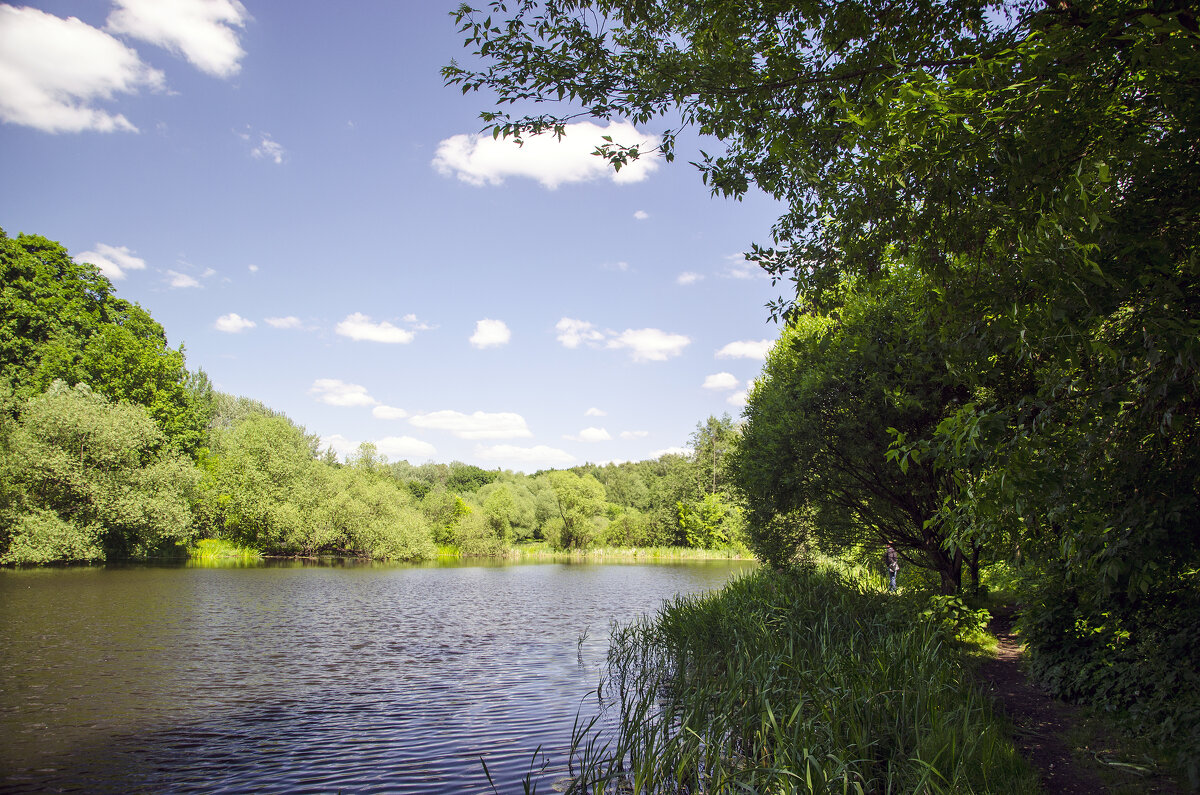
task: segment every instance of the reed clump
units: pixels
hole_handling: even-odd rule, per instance
[[[1038,792],[1037,779],[1012,746],[985,699],[963,676],[960,651],[945,623],[921,615],[921,603],[872,589],[864,579],[811,568],[784,572],[761,570],[735,581],[719,592],[675,598],[650,617],[613,628],[606,678],[597,691],[602,709],[594,719],[579,722],[573,737],[569,791],[597,793],[701,793],[756,792],[931,793]]]

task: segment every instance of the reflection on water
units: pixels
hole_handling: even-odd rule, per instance
[[[479,761],[483,756],[500,792],[512,791],[540,745],[552,762],[544,790],[565,764],[564,753],[578,707],[596,683],[610,622],[651,612],[671,594],[718,587],[748,564],[701,562],[651,566],[580,564],[507,565],[337,566],[275,561],[254,567],[94,568],[0,571],[0,737],[0,789],[9,791],[75,788],[91,791],[235,791],[490,792]]]

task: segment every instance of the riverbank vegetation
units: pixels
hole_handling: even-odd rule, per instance
[[[711,418],[697,426],[690,453],[648,461],[527,474],[485,470],[466,464],[389,462],[369,443],[343,459],[284,415],[252,399],[214,391],[203,371],[188,372],[182,349],[168,346],[165,331],[141,307],[117,298],[112,284],[92,265],[74,262],[60,244],[35,235],[8,236],[0,232],[0,564],[35,564],[206,555],[358,556],[389,560],[423,560],[437,556],[492,557],[528,554],[531,543],[557,554],[585,555],[590,549],[646,548],[653,557],[674,546],[722,556],[745,554],[741,505],[727,473],[727,458],[737,432],[731,417]]]
[[[665,604],[655,615],[613,629],[605,680],[598,690],[602,713],[579,726],[573,738],[571,792],[799,792],[1038,792],[1037,775],[1018,756],[987,699],[962,671],[962,639],[979,632],[979,616],[972,611],[931,609],[921,593],[884,594],[878,578],[812,565],[785,569],[763,569],[713,593],[679,597]]]

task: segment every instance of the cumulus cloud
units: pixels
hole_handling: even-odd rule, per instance
[[[419,428],[449,431],[459,438],[470,439],[499,439],[526,437],[533,436],[524,419],[520,414],[506,412],[492,413],[477,411],[469,415],[449,409],[430,413],[414,415],[409,422]]]
[[[608,431],[603,428],[589,427],[580,431],[577,435],[563,437],[573,441],[586,442],[598,442],[611,440],[612,438]]]
[[[651,459],[656,459],[666,455],[674,455],[688,457],[693,453],[690,449],[682,447],[670,447],[656,451],[651,454]]]
[[[507,177],[532,178],[551,191],[562,184],[608,178],[619,184],[641,182],[659,167],[657,158],[648,154],[617,171],[603,158],[592,155],[596,148],[606,143],[601,136],[610,136],[616,144],[639,145],[644,152],[658,145],[658,137],[641,133],[629,122],[612,122],[605,127],[586,121],[566,125],[566,135],[560,140],[549,134],[527,137],[521,146],[510,139],[496,138],[489,134],[457,135],[440,142],[432,164],[440,173],[477,186],[502,184]]]
[[[106,24],[107,30],[142,40],[181,56],[201,71],[217,77],[228,78],[240,71],[240,61],[245,53],[240,44],[236,28],[242,28],[251,16],[238,0],[114,0],[115,9],[109,15]]]
[[[430,443],[407,436],[399,437],[385,437],[374,442],[378,452],[393,460],[410,459],[426,460],[432,458],[436,453],[436,448]]]
[[[704,275],[693,272],[682,272],[676,279],[676,283],[683,286],[691,285],[703,279]]]
[[[747,405],[748,397],[748,392],[744,390],[741,390],[730,395],[727,399],[727,403],[732,406],[739,407],[743,407]]]
[[[334,434],[321,437],[321,443],[322,449],[333,449],[336,454],[343,459],[356,452],[360,442],[351,440],[340,434]]]
[[[214,324],[215,329],[227,333],[238,333],[255,327],[256,323],[235,313],[231,313],[218,317]]]
[[[367,389],[362,385],[344,382],[338,379],[316,379],[307,393],[320,402],[330,405],[344,407],[375,406],[378,402],[368,394]]]
[[[585,412],[585,416],[589,416],[600,417],[607,416],[607,412],[595,407],[589,407]]]
[[[374,407],[371,414],[378,419],[391,420],[402,419],[408,417],[408,412],[401,408],[394,407],[380,404]]]
[[[628,440],[643,438],[648,436],[650,432],[643,430],[635,430],[633,431],[623,431],[619,434],[620,438]]]
[[[200,287],[200,282],[192,276],[168,269],[167,274],[169,278],[168,283],[171,288],[196,288]]]
[[[255,273],[259,271],[259,266],[253,264],[248,265],[249,273]]]
[[[634,218],[639,221],[649,219],[649,214],[642,210],[637,210],[633,215]]]
[[[157,91],[165,86],[164,73],[145,64],[136,52],[109,34],[72,17],[64,19],[33,8],[0,5],[0,120],[52,133],[92,131],[138,131],[126,117],[94,107],[96,103],[112,99],[117,94],[133,94],[144,88]]]
[[[436,448],[427,442],[406,436],[400,437],[387,437],[374,441],[377,452],[393,460],[408,459],[427,460],[435,456]],[[349,439],[340,433],[321,437],[322,448],[332,448],[343,460],[356,455],[361,442]]]
[[[665,332],[654,328],[637,329],[627,329],[608,341],[607,348],[629,349],[634,361],[664,361],[669,358],[680,355],[685,347],[691,342],[687,336]]]
[[[511,338],[511,331],[503,321],[485,318],[477,321],[474,334],[469,338],[470,344],[479,349],[502,346],[508,343]]]
[[[302,327],[302,323],[300,319],[294,316],[286,316],[284,317],[271,317],[265,318],[265,322],[272,327],[279,329],[298,329]]]
[[[529,468],[538,469],[569,466],[576,461],[575,457],[563,450],[543,445],[524,447],[512,445],[500,445],[484,446],[475,447],[475,455],[480,459],[493,462],[505,467],[520,470]]]
[[[772,340],[766,339],[757,341],[749,340],[731,342],[715,352],[716,358],[744,358],[765,360],[769,351],[774,344]]]
[[[135,256],[129,248],[122,246],[116,247],[101,243],[97,243],[94,250],[85,251],[75,257],[77,261],[90,263],[96,266],[105,276],[114,281],[124,279],[128,271],[145,269],[146,265],[144,260]],[[0,6],[0,13],[4,8]]]
[[[556,325],[557,339],[565,347],[575,349],[583,342],[597,342],[604,339],[604,334],[597,329],[592,323],[576,319],[563,317]]]
[[[738,379],[728,372],[722,372],[708,375],[702,385],[703,388],[717,390],[736,389],[739,383]]]
[[[336,333],[357,341],[369,341],[396,344],[405,344],[411,342],[415,335],[410,331],[398,327],[386,321],[375,323],[369,316],[362,313],[353,313],[337,324],[335,328]]]

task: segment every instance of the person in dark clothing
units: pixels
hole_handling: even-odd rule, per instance
[[[899,561],[898,554],[890,542],[888,543],[884,555],[884,564],[889,576],[889,590],[894,592],[897,588],[897,575],[899,567]]]

